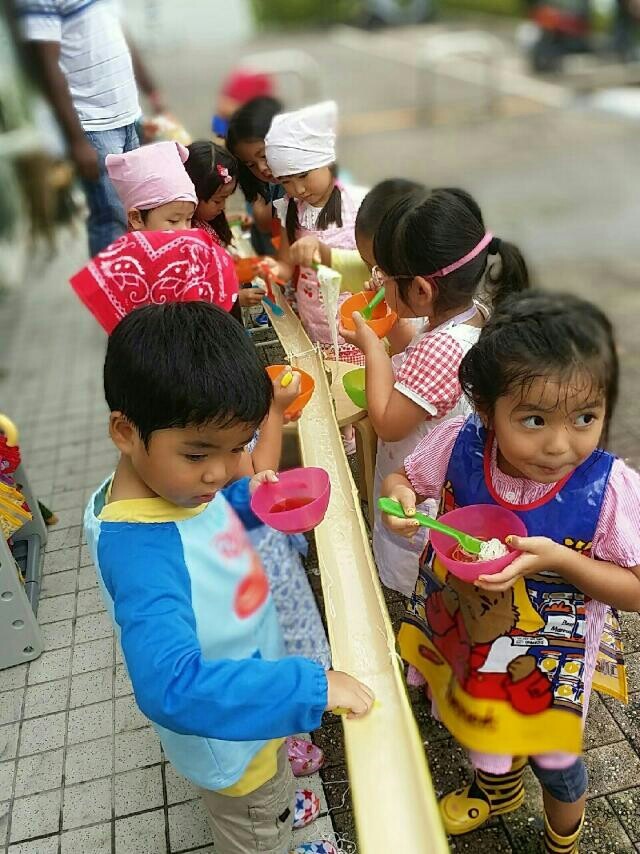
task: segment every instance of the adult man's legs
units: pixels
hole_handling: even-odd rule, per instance
[[[101,251],[118,237],[125,233],[127,229],[126,213],[106,172],[104,160],[109,153],[118,154],[138,148],[139,142],[134,123],[124,127],[105,131],[87,131],[86,136],[99,153],[100,177],[97,181],[82,181],[89,208],[87,226],[91,258]]]

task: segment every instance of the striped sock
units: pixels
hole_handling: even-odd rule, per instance
[[[545,813],[544,822],[544,842],[546,854],[577,854],[579,837],[581,833],[584,821],[584,814],[581,819],[578,828],[571,834],[567,836],[562,836],[554,831],[551,827]]]
[[[523,774],[528,760],[519,757],[515,759],[510,771],[505,774],[492,774],[478,769],[471,787],[470,796],[475,796],[473,790],[477,786],[489,802],[492,812],[508,809],[510,805],[522,798],[524,788],[523,781]]]

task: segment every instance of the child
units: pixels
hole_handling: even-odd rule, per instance
[[[257,255],[274,255],[275,251],[272,241],[274,214],[273,203],[284,196],[285,192],[282,186],[274,177],[267,163],[265,155],[265,139],[274,117],[282,111],[282,103],[274,98],[265,96],[252,99],[234,113],[230,120],[226,138],[227,147],[240,163],[239,182],[254,222],[252,229],[252,242]],[[279,221],[276,222],[279,234]]]
[[[192,227],[204,229],[222,247],[229,250],[232,240],[232,233],[225,212],[226,200],[234,193],[237,186],[239,167],[238,161],[223,147],[208,141],[196,141],[188,147],[189,155],[185,168],[195,187],[198,202],[192,222]],[[242,287],[239,292],[239,306],[244,307],[259,305],[266,292],[260,288]],[[241,314],[236,317],[241,320]]]
[[[364,194],[363,189],[347,188],[336,180],[335,128],[338,119],[335,102],[329,101],[294,112],[276,115],[265,139],[266,158],[271,171],[282,183],[287,195],[274,203],[281,222],[281,241],[277,257],[276,274],[287,281],[295,274],[290,251],[291,245],[303,236],[315,236],[332,248],[355,249],[355,218]],[[296,304],[301,321],[312,341],[320,343],[323,349],[333,354],[331,327],[327,317],[316,273],[310,267],[302,267],[296,281]],[[361,351],[340,337],[339,360],[360,364],[363,360]],[[349,296],[344,293],[341,302]]]
[[[283,658],[282,639],[264,571],[242,528],[257,524],[249,507],[250,494],[259,483],[276,477],[271,471],[224,486],[235,476],[244,446],[269,409],[273,391],[254,349],[241,327],[223,311],[201,302],[147,306],[126,316],[109,339],[104,371],[105,394],[110,411],[110,434],[121,455],[115,472],[90,499],[84,525],[107,608],[113,616],[137,702],[157,730],[168,758],[179,772],[199,786],[210,818],[216,850],[223,854],[290,851],[294,813],[294,785],[281,738],[319,726],[323,710],[346,706],[355,718],[366,714],[373,701],[370,690],[346,674],[329,671],[303,658]],[[307,824],[310,817],[303,806],[295,822]]]
[[[377,287],[384,286],[387,304],[402,318],[426,318],[426,323],[417,336],[411,326],[399,327],[388,336],[395,355],[389,358],[383,344],[357,313],[355,333],[343,332],[344,337],[358,346],[365,354],[368,415],[379,438],[374,485],[375,515],[373,538],[374,555],[383,584],[410,597],[418,574],[418,559],[425,542],[424,527],[412,543],[397,537],[382,524],[377,504],[383,479],[396,469],[422,438],[442,420],[469,411],[458,381],[458,368],[465,353],[477,340],[487,315],[475,298],[488,270],[486,286],[494,303],[510,291],[528,286],[527,268],[518,249],[486,232],[478,204],[465,192],[453,189],[440,189],[407,197],[387,212],[375,236],[373,280]],[[491,255],[501,255],[500,271],[487,267]],[[435,504],[420,509],[433,515]]]
[[[194,186],[198,201],[192,223],[192,227],[205,229],[221,246],[228,248],[232,241],[232,234],[225,213],[226,200],[236,191],[238,176],[238,162],[226,149],[214,143],[204,140],[191,143],[188,147],[188,158],[184,165],[186,171]]]
[[[191,221],[198,201],[193,184],[183,167],[190,153],[182,144],[174,142],[160,142],[125,153],[107,155],[105,162],[107,171],[126,212],[129,230],[161,231],[166,230],[183,230],[191,227]]]
[[[342,276],[341,289],[353,293],[361,292],[369,283],[372,268],[375,264],[373,249],[374,235],[384,216],[398,201],[407,196],[425,189],[422,184],[409,180],[399,178],[385,180],[376,185],[364,198],[357,213],[355,223],[355,237],[356,249],[343,249],[333,248],[312,235],[300,238],[290,248],[292,263],[298,266],[310,267],[315,263],[321,263],[339,272]]]
[[[440,498],[440,512],[472,504],[498,504],[515,512],[527,526],[528,537],[507,537],[508,544],[522,552],[504,571],[480,576],[474,584],[464,583],[445,571],[429,547],[399,636],[402,655],[424,674],[440,719],[470,752],[476,771],[473,783],[443,797],[440,806],[447,832],[458,835],[479,827],[491,816],[518,808],[524,797],[522,778],[527,759],[542,785],[545,814],[545,850],[553,854],[577,852],[587,786],[587,775],[581,753],[583,727],[592,686],[625,698],[626,681],[616,609],[640,610],[640,476],[600,447],[613,413],[618,387],[618,365],[611,324],[595,306],[575,297],[534,292],[513,297],[499,306],[459,368],[462,387],[475,406],[478,415],[453,418],[431,431],[404,463],[404,469],[386,479],[382,492],[400,501],[410,516],[419,500]],[[412,534],[416,522],[384,519],[397,534]]]
[[[241,68],[234,71],[225,79],[216,103],[216,112],[212,120],[212,131],[220,138],[224,138],[228,131],[230,120],[241,106],[251,100],[260,97],[270,97],[273,93],[274,85],[270,75]]]
[[[167,302],[201,300],[213,303],[230,312],[238,297],[238,283],[234,265],[228,253],[212,240],[208,234],[200,230],[190,229],[186,231],[134,231],[122,236],[93,259],[70,279],[72,287],[107,333],[111,333],[122,318],[135,308],[148,304],[163,304]]]

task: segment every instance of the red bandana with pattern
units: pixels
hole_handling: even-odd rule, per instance
[[[237,299],[238,281],[231,255],[201,229],[178,231],[152,232],[130,232],[117,239],[70,279],[71,285],[79,297],[109,335],[121,319],[133,309],[144,305],[188,301],[204,301],[215,304],[228,311]]]

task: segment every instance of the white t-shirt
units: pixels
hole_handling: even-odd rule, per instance
[[[74,105],[83,128],[89,131],[109,130],[126,126],[135,121],[141,113],[130,53],[123,33],[115,0],[16,0],[16,8],[21,24],[23,36],[26,40],[56,42],[60,44],[60,66],[66,76]]]

